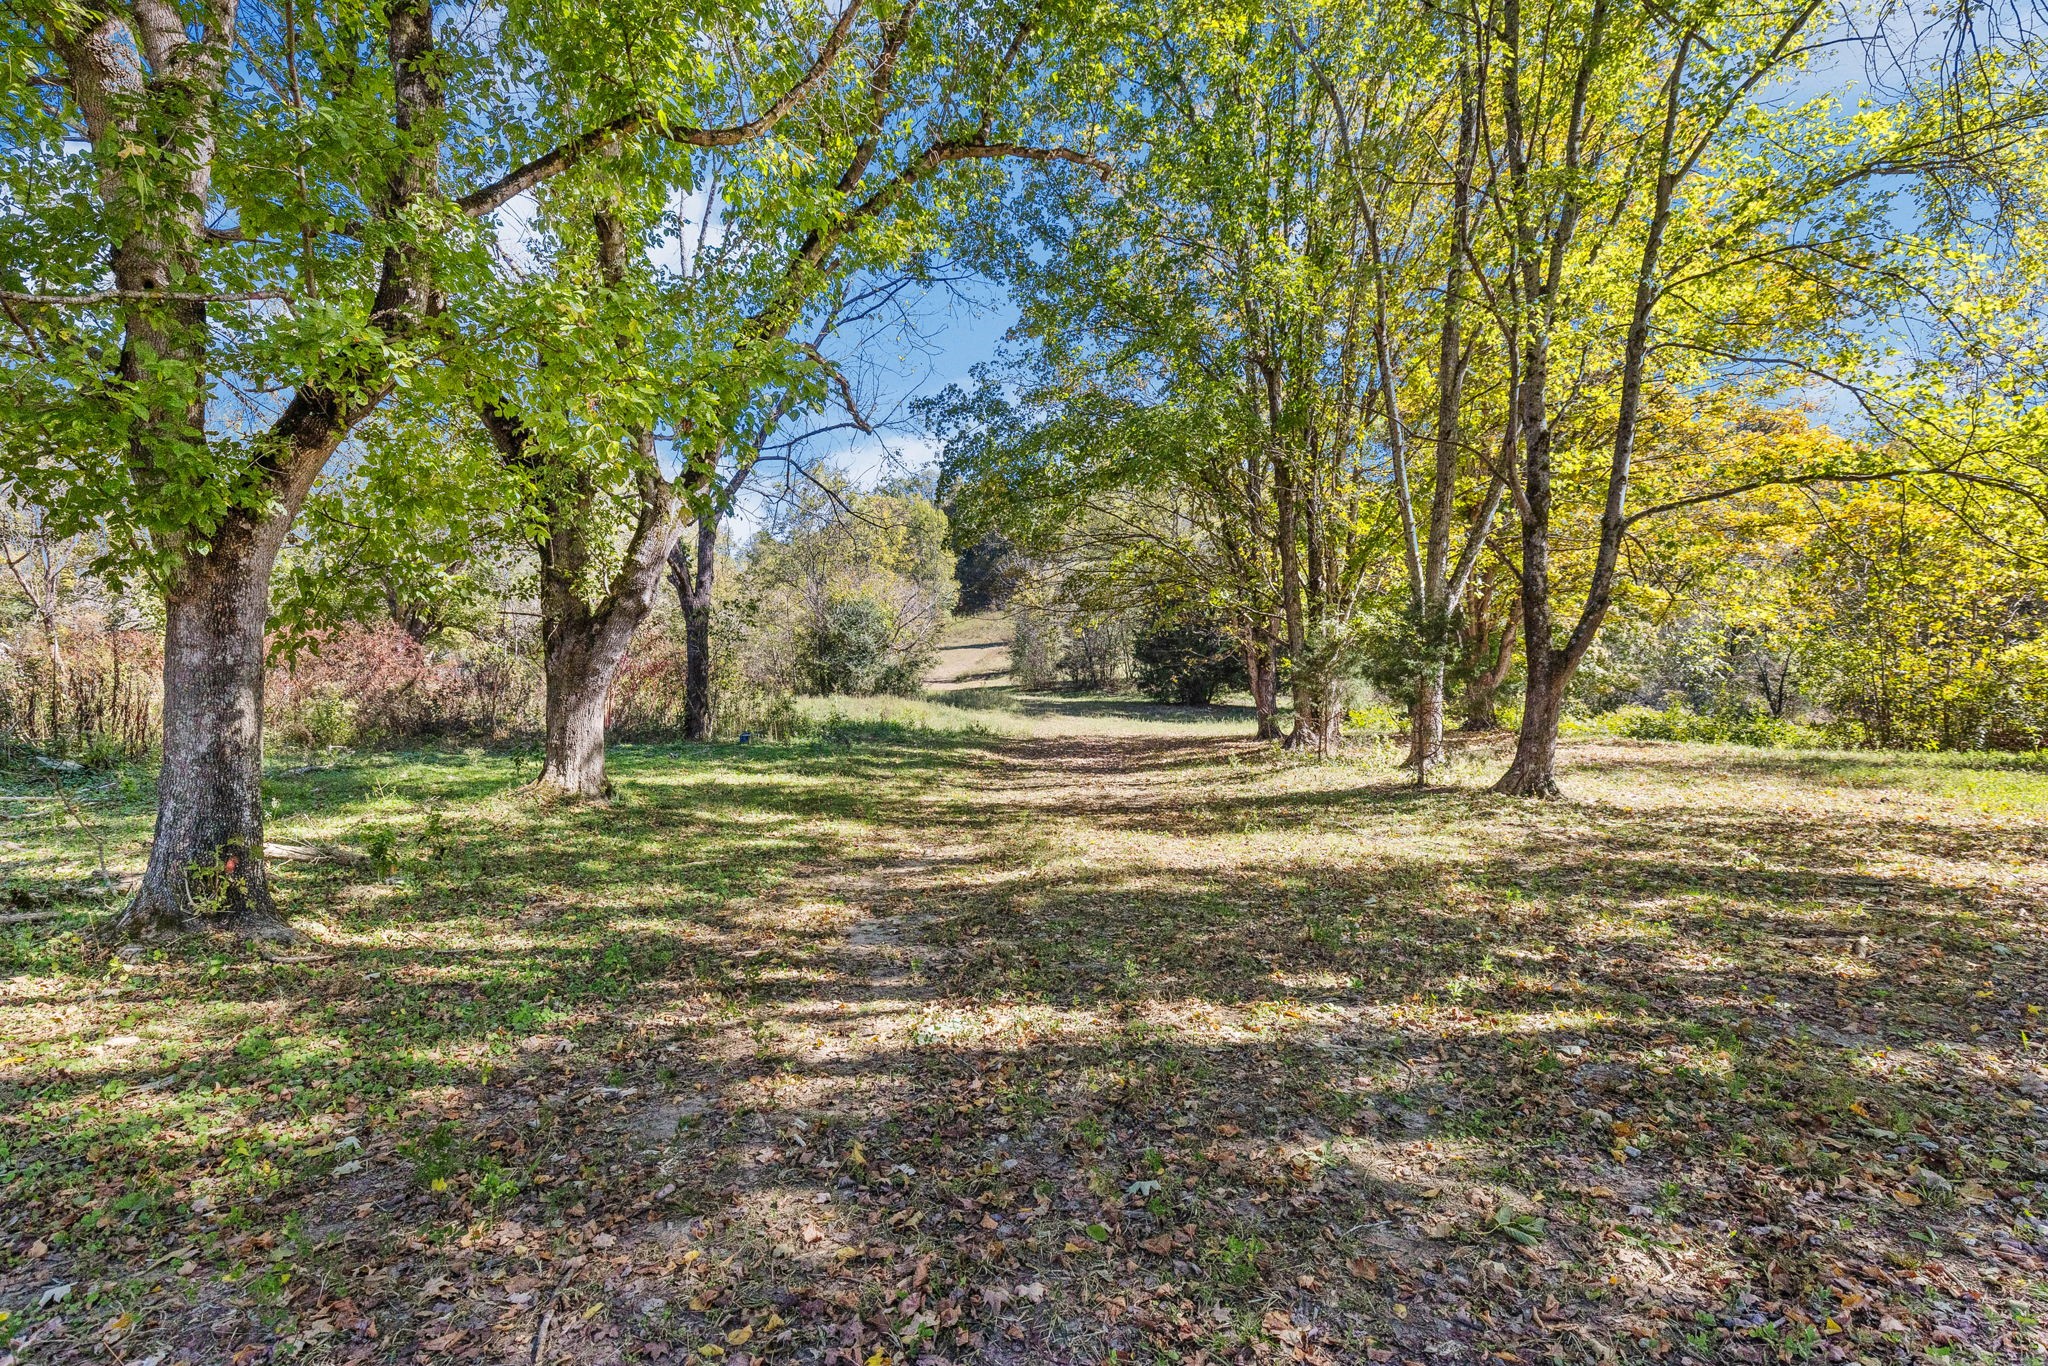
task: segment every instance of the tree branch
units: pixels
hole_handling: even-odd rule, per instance
[[[643,106],[588,131],[509,172],[506,176],[455,201],[472,218],[491,212],[535,186],[567,170],[593,154],[605,151],[651,122],[661,136],[684,145],[707,148],[736,146],[766,134],[797,108],[826,78],[849,36],[866,0],[850,0],[817,57],[801,78],[756,117],[731,127],[708,129],[663,127],[652,109]]]
[[[1868,483],[1912,476],[1952,476],[1955,471],[1942,467],[1912,466],[1865,472],[1824,471],[1810,474],[1773,476],[1694,495],[1641,509],[1629,516],[1623,525],[1629,528],[1647,518],[1772,487],[1797,487],[1828,483]]]
[[[283,291],[258,291],[242,293],[185,292],[144,289],[107,289],[78,294],[42,294],[0,291],[0,300],[15,304],[46,306],[85,306],[132,300],[146,300],[181,303],[218,303],[289,300],[291,296]]]

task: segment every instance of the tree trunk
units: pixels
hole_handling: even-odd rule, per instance
[[[1472,678],[1465,690],[1463,731],[1481,732],[1499,729],[1501,725],[1497,708],[1497,692],[1504,685],[1512,667],[1514,647],[1520,621],[1520,607],[1518,599],[1512,606],[1498,643],[1494,660],[1489,668]],[[1483,648],[1484,636],[1483,631],[1479,642]]]
[[[1516,753],[1510,768],[1495,785],[1493,791],[1508,795],[1556,799],[1563,795],[1554,773],[1559,726],[1568,674],[1557,668],[1559,651],[1546,647],[1539,651],[1533,644],[1530,650],[1530,671]],[[1539,666],[1538,655],[1544,656]]]
[[[605,731],[609,695],[634,633],[649,613],[679,531],[671,488],[654,472],[651,437],[639,435],[645,467],[638,478],[639,515],[621,565],[595,608],[584,599],[580,578],[590,556],[581,509],[550,508],[560,515],[540,545],[542,629],[546,686],[546,750],[539,788],[573,799],[602,799],[611,793],[605,770]]]
[[[67,682],[67,671],[59,637],[58,626],[54,616],[45,614],[42,621],[47,657],[50,666],[51,692],[48,714],[51,742],[54,746],[61,741],[61,705]],[[32,730],[33,718],[31,710],[30,721]]]
[[[259,939],[290,943],[302,938],[277,914],[267,881],[261,796],[264,641],[271,569],[284,528],[233,516],[216,534],[209,552],[188,557],[165,601],[163,744],[155,838],[141,886],[112,929],[119,935],[140,936],[199,930],[224,930]]]
[[[1440,663],[1423,670],[1417,679],[1416,699],[1411,712],[1411,745],[1403,767],[1415,769],[1417,785],[1426,783],[1429,771],[1445,763],[1444,728],[1444,669]]]
[[[1278,687],[1276,651],[1271,637],[1261,634],[1247,646],[1247,666],[1256,719],[1256,739],[1269,741],[1280,739],[1282,734],[1278,716]]]
[[[1483,681],[1476,679],[1466,687],[1462,703],[1463,717],[1460,728],[1464,732],[1477,734],[1501,729],[1496,688],[1484,686]]]
[[[686,680],[684,735],[688,741],[708,741],[713,737],[712,670],[710,627],[714,584],[718,521],[711,516],[698,520],[696,562],[693,573],[690,558],[679,540],[669,556],[669,578],[677,593],[685,624]]]
[[[1298,676],[1293,682],[1294,723],[1282,745],[1289,750],[1312,749],[1319,757],[1329,757],[1341,743],[1343,718],[1335,702],[1331,684]]]
[[[546,744],[544,765],[539,781],[540,788],[574,799],[602,799],[611,791],[605,770],[605,729],[610,688],[624,655],[623,640],[616,650],[606,650],[606,633],[596,615],[586,612],[575,618],[544,623]]]

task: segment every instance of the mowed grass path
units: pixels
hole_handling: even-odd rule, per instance
[[[1499,755],[1472,754],[1427,793],[1403,786],[1381,744],[1323,764],[1252,745],[1237,726],[1109,702],[985,697],[1003,711],[912,710],[953,730],[866,725],[790,746],[620,746],[608,807],[547,807],[525,792],[532,758],[477,750],[360,757],[273,777],[274,839],[361,851],[369,861],[280,864],[287,906],[330,956],[278,964],[218,943],[115,962],[84,939],[85,915],[0,924],[0,1349],[25,1362],[1255,1361],[2020,1361],[2041,1358],[2046,1216],[2048,771],[1979,759],[1791,754],[1585,740],[1570,746],[1566,804],[1487,796]],[[49,773],[10,769],[6,813],[18,915],[140,865],[149,794],[133,776]]]

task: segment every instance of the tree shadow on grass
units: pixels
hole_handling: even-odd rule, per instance
[[[1883,1269],[1962,1236],[2014,1238],[1985,1208],[2024,1197],[2034,1158],[2011,1116],[2019,1004],[2041,979],[2031,919],[1956,929],[1954,891],[1932,875],[1857,872],[1855,821],[1769,842],[1780,867],[1745,863],[1742,812],[1716,807],[1685,820],[1594,803],[1556,809],[1351,781],[1304,793],[1233,745],[1109,738],[1021,746],[942,738],[844,751],[621,755],[619,801],[595,810],[506,801],[430,831],[431,802],[390,812],[402,885],[340,918],[353,947],[337,964],[174,969],[128,987],[122,1017],[212,1010],[176,1066],[129,1043],[0,1086],[0,1109],[31,1126],[10,1151],[14,1230],[64,1230],[60,1256],[110,1285],[190,1239],[209,1271],[177,1285],[196,1308],[168,1328],[205,1360],[291,1331],[257,1281],[215,1276],[296,1228],[326,1230],[296,1253],[310,1308],[345,1301],[380,1327],[349,1342],[392,1361],[448,1340],[524,1354],[545,1311],[567,1360],[662,1359],[780,1319],[811,1359],[943,1348],[957,1359],[1075,1361],[1145,1350],[1232,1356],[1304,1342],[1343,1361],[1440,1344],[1568,1359],[1675,1342],[1674,1316],[1723,1360],[1833,1314],[1862,1350],[1991,1330],[1988,1289],[1959,1264],[1915,1283]],[[1977,940],[2005,939],[2011,991],[1983,1003]],[[382,800],[373,776],[309,775],[339,807]],[[306,908],[340,903],[354,873],[313,872],[293,895]],[[472,806],[509,785],[449,764]],[[29,1272],[4,1271],[0,1302],[31,1303]],[[550,1310],[520,1278],[576,1288]]]

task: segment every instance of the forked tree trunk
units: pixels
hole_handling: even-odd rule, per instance
[[[546,696],[546,750],[539,788],[575,800],[603,799],[611,793],[605,767],[606,722],[610,693],[635,633],[650,611],[679,532],[670,487],[653,472],[652,440],[641,437],[647,468],[639,478],[639,515],[621,565],[595,607],[586,600],[580,580],[590,558],[582,509],[555,508],[555,524],[541,543],[541,607]]]
[[[1512,666],[1515,641],[1520,621],[1520,605],[1517,599],[1502,630],[1494,659],[1490,667],[1476,676],[1467,684],[1463,701],[1464,717],[1462,729],[1468,732],[1483,732],[1501,728],[1497,707],[1498,690],[1505,683]]]
[[[534,440],[532,428],[500,402],[485,402],[479,412],[506,462],[541,475],[536,544],[540,566],[540,605],[545,677],[546,750],[539,789],[575,800],[602,799],[611,793],[605,770],[606,721],[611,689],[636,631],[650,611],[681,528],[675,513],[675,492],[660,473],[655,435],[649,428],[634,428],[636,520],[619,565],[595,605],[586,597],[592,559],[591,514],[601,491],[574,460]],[[599,268],[608,288],[617,288],[625,279],[635,242],[610,210],[600,210],[593,218]]]
[[[546,746],[539,787],[554,794],[578,800],[603,799],[611,794],[605,755],[608,705],[612,688],[636,630],[651,608],[653,592],[617,596],[607,610],[572,613],[543,622],[544,646]]]
[[[136,937],[217,929],[270,941],[293,942],[301,938],[275,911],[267,879],[261,794],[264,640],[271,570],[284,527],[235,517],[217,533],[207,554],[188,557],[165,601],[163,748],[155,838],[141,886],[114,926],[114,933]]]
[[[710,632],[718,526],[716,518],[703,517],[697,523],[695,566],[680,539],[669,555],[669,579],[675,590],[685,620],[685,740],[708,741],[713,736],[712,667]]]

